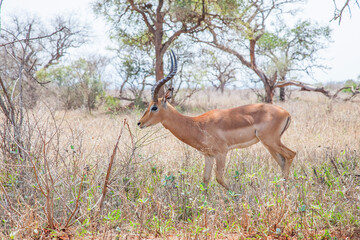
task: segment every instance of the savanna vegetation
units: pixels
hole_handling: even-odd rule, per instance
[[[91,55],[75,59],[70,57],[71,51],[87,43],[90,38],[89,29],[70,17],[65,16],[57,17],[45,24],[41,19],[17,16],[1,24],[0,43],[0,239],[356,239],[360,238],[360,128],[359,79],[341,79],[336,83],[318,83],[310,85],[300,80],[305,75],[311,75],[315,68],[327,69],[317,54],[327,47],[332,29],[300,18],[292,23],[283,20],[290,16],[297,18],[302,1],[297,0],[271,1],[124,1],[93,0],[93,11],[106,20],[111,29],[110,37],[114,44],[109,50],[109,56]],[[291,113],[293,121],[283,137],[283,142],[297,153],[291,169],[290,179],[285,181],[278,165],[261,144],[231,151],[228,155],[225,176],[231,190],[227,191],[212,179],[207,190],[202,183],[203,155],[181,142],[160,125],[140,130],[136,125],[150,99],[150,86],[164,77],[169,64],[165,57],[170,48],[177,53],[179,65],[177,75],[167,86],[175,89],[171,103],[183,114],[194,116],[216,108],[229,108],[250,103],[263,102],[279,105]],[[334,20],[341,21],[341,16],[353,1],[346,1],[344,6],[335,5]],[[108,80],[108,71],[117,84]]]
[[[284,182],[279,167],[264,147],[258,144],[246,149],[233,150],[229,155],[225,176],[232,190],[228,192],[213,179],[210,183],[207,194],[202,186],[203,157],[195,150],[180,142],[161,126],[141,130],[135,127],[143,112],[137,109],[117,114],[110,114],[103,110],[97,110],[90,115],[83,111],[56,111],[43,102],[35,109],[27,111],[25,149],[18,149],[15,144],[5,148],[3,139],[2,151],[1,180],[3,194],[1,199],[2,237],[15,239],[66,238],[71,236],[81,239],[151,238],[170,239],[186,238],[211,239],[273,238],[288,239],[342,239],[346,237],[356,239],[359,235],[359,167],[360,157],[358,151],[360,146],[358,117],[360,109],[358,102],[331,102],[325,97],[314,94],[295,92],[292,100],[277,104],[289,110],[293,116],[292,124],[284,136],[283,142],[298,152],[291,170],[291,180]],[[230,107],[257,101],[250,91],[226,91],[224,95],[208,90],[195,95],[184,112],[192,116],[209,109]],[[19,154],[26,155],[26,160],[21,158]]]

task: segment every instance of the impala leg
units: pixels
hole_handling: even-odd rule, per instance
[[[293,151],[288,148],[280,142],[279,148],[280,156],[284,158],[285,156],[286,160],[285,165],[283,169],[283,173],[284,173],[286,179],[288,179],[289,174],[291,165],[296,155],[296,152]],[[281,151],[282,149],[282,153]]]
[[[221,185],[226,189],[229,190],[229,188],[227,184],[225,182],[223,178],[224,177],[224,173],[226,160],[226,154],[227,153],[223,154],[216,155],[216,178],[217,182]]]
[[[285,166],[286,160],[285,158],[275,151],[272,147],[268,146],[265,145],[265,146],[273,158],[274,158],[281,168],[283,170]]]
[[[210,181],[211,177],[212,170],[214,162],[214,158],[213,156],[209,156],[205,155],[205,166],[204,170],[203,179],[205,189],[207,189],[209,181]]]
[[[296,153],[288,148],[279,141],[280,142],[274,143],[274,142],[270,144],[265,142],[263,142],[263,143],[270,153],[280,166],[284,175],[285,179],[288,179],[291,165],[296,154]]]

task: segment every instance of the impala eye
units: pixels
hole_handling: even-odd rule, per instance
[[[151,109],[151,111],[157,111],[158,109],[158,107],[156,106],[152,106]]]

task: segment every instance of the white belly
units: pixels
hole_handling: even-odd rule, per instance
[[[245,148],[250,146],[259,142],[259,139],[258,138],[254,138],[249,141],[243,142],[228,146],[229,151],[230,149],[241,148]]]

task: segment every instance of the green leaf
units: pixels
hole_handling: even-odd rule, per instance
[[[305,212],[306,210],[306,205],[305,204],[303,205],[299,208],[299,212]]]

